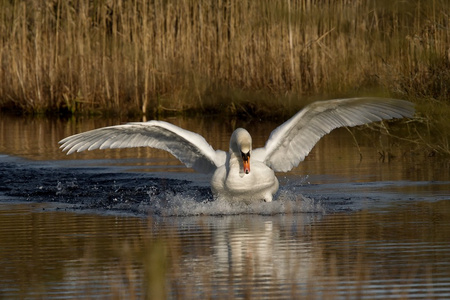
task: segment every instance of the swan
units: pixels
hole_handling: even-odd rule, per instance
[[[403,100],[384,98],[363,98],[338,99],[314,102],[298,112],[294,116],[272,131],[264,147],[252,149],[252,137],[246,129],[238,128],[232,133],[228,152],[216,150],[200,135],[163,121],[134,122],[125,124],[100,128],[66,137],[60,141],[60,148],[68,154],[88,150],[114,148],[150,147],[168,151],[188,167],[198,172],[211,174],[211,188],[215,197],[221,196],[234,200],[247,202],[257,200],[271,202],[280,185],[274,172],[287,172],[297,166],[308,154],[321,137],[339,127],[361,125],[376,121],[413,116],[415,112],[413,103]]]

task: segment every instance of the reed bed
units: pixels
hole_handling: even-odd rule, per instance
[[[2,70],[0,74],[0,107],[33,112],[95,113],[102,112],[138,113],[154,115],[166,111],[245,111],[249,113],[265,108],[270,112],[296,109],[312,98],[368,94],[396,94],[403,98],[430,97],[439,101],[448,101],[450,81],[450,57],[449,2],[445,0],[421,1],[362,0],[320,1],[307,0],[279,1],[221,0],[217,1],[165,0],[142,1],[98,0],[62,1],[14,1],[0,0],[0,55]]]

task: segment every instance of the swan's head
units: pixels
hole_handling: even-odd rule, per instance
[[[237,128],[233,133],[231,137],[230,144],[230,151],[234,153],[238,158],[240,157],[242,158],[243,170],[245,174],[249,174],[250,170],[250,158],[252,147],[252,139],[248,131],[242,128]]]

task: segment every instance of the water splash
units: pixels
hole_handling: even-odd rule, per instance
[[[154,195],[150,189],[149,194],[149,201],[146,203],[141,203],[139,210],[144,211],[150,214],[165,216],[181,216],[204,215],[228,215],[247,214],[270,215],[292,213],[324,213],[325,211],[320,202],[297,193],[295,191],[281,190],[274,201],[268,203],[261,201],[257,201],[250,203],[246,203],[222,197],[217,197],[216,199],[206,198],[201,190],[192,189],[182,193],[174,193],[170,191]]]
[[[449,182],[431,181],[414,182],[410,181],[356,182],[310,184],[311,178],[307,176],[299,177],[285,177],[280,180],[281,186],[272,203],[258,202],[244,203],[221,198],[214,199],[209,186],[209,178],[189,173],[160,173],[156,174],[124,172],[114,168],[62,168],[52,165],[14,159],[0,161],[0,196],[4,195],[16,199],[37,202],[52,202],[62,209],[70,208],[78,210],[94,210],[100,213],[128,213],[140,215],[170,216],[227,215],[249,214],[266,215],[297,213],[330,213],[355,211],[368,208],[389,206],[398,201],[432,201],[448,199]]]

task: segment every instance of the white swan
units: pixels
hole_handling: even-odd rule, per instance
[[[402,100],[379,98],[352,98],[315,102],[306,107],[273,131],[264,147],[252,150],[252,139],[247,130],[239,128],[234,131],[230,140],[229,152],[213,149],[202,136],[162,121],[137,122],[101,128],[67,137],[60,141],[61,148],[69,154],[86,150],[114,148],[151,147],[168,151],[187,166],[199,172],[212,174],[211,187],[214,195],[221,195],[232,199],[244,201],[261,200],[270,202],[278,189],[279,184],[274,172],[286,172],[297,166],[306,156],[321,137],[338,127],[360,125],[385,119],[412,117],[414,113],[413,103]]]

